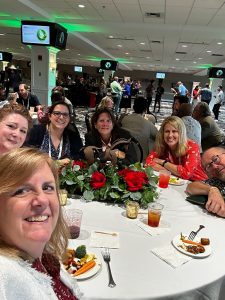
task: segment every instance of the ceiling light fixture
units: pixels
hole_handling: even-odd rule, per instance
[[[195,64],[198,62],[194,61],[192,62]]]
[[[178,61],[181,59],[177,58],[174,60]]]
[[[200,57],[198,59],[200,60],[204,58]]]
[[[115,37],[111,35],[110,34],[109,38],[112,39]]]
[[[81,4],[79,4],[78,7],[81,8],[85,8],[85,5]]]
[[[145,45],[145,42],[140,42],[140,45]]]
[[[119,44],[119,45],[116,46],[121,47],[123,46]]]
[[[219,45],[220,45],[224,44],[221,42],[216,43]]]
[[[182,45],[183,48],[189,47],[186,45]]]
[[[210,50],[205,51],[208,53],[209,53],[213,52]]]

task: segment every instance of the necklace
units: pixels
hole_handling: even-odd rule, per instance
[[[57,159],[59,160],[61,158],[63,145],[63,137],[62,135],[60,142],[59,149],[59,153]],[[51,140],[50,142],[51,138],[51,133],[50,126],[48,126],[49,138],[49,157],[52,157],[51,148]]]

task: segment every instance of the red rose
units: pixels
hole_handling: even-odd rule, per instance
[[[79,165],[80,167],[80,169],[86,168],[86,164],[82,161],[78,160],[74,160],[72,164],[72,167],[76,165]]]
[[[139,172],[131,171],[133,172],[129,172],[124,178],[128,187],[128,190],[134,192],[132,191],[137,191],[142,189],[144,184],[148,181],[146,181],[147,175],[146,178],[144,178],[143,173],[146,174],[143,172]]]
[[[127,168],[126,168],[124,169],[123,169],[119,171],[118,170],[118,175],[124,177],[131,172],[131,173],[135,171],[133,171]]]
[[[105,187],[106,179],[105,175],[97,171],[95,171],[92,175],[91,181],[90,183],[91,187],[93,187],[95,189],[99,189],[103,187],[104,185]]]
[[[146,184],[147,182],[148,184],[148,178],[145,172],[137,171],[139,172],[136,172],[138,177],[144,178],[143,179]]]

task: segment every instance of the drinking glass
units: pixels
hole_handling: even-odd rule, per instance
[[[80,233],[81,222],[82,218],[82,214],[83,214],[81,210],[77,209],[66,209],[64,212],[64,217],[66,222],[68,226],[70,231],[71,239],[75,239],[79,237]]]
[[[167,188],[169,183],[171,172],[170,172],[166,170],[160,170],[159,173],[159,187],[162,188]]]
[[[164,206],[162,204],[155,202],[154,203],[150,203],[148,206],[148,225],[152,227],[158,227],[160,222],[161,214]]]

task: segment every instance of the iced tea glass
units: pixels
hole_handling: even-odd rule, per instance
[[[171,172],[170,172],[166,170],[160,170],[159,173],[159,187],[162,188],[167,188],[169,183]]]
[[[148,225],[152,227],[157,227],[159,226],[162,210],[164,206],[162,204],[155,202],[154,203],[150,203],[148,206]]]

